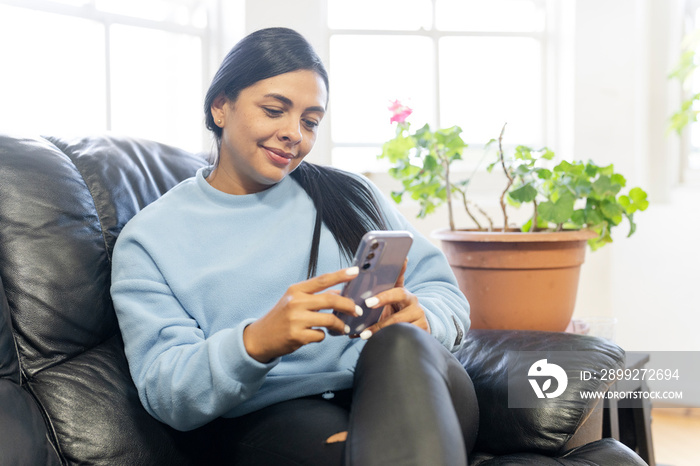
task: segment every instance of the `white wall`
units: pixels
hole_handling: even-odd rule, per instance
[[[578,315],[605,314],[619,318],[618,341],[625,348],[635,350],[700,350],[695,330],[700,323],[700,309],[694,292],[700,281],[699,254],[696,231],[700,224],[700,209],[692,206],[700,202],[700,190],[676,186],[671,182],[678,167],[675,155],[678,147],[675,136],[666,134],[666,120],[679,101],[671,97],[674,86],[665,77],[678,56],[680,31],[671,25],[679,21],[678,2],[655,0],[588,0],[576,2],[576,29],[574,146],[577,158],[594,157],[602,162],[612,161],[632,185],[642,185],[650,192],[651,208],[637,216],[638,230],[629,240],[618,234],[615,243],[600,252],[591,254],[582,281],[581,296],[577,309]]]

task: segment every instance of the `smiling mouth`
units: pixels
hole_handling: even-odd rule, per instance
[[[291,160],[297,157],[293,154],[280,149],[272,148],[263,146],[264,149],[274,155],[285,159]]]
[[[261,146],[264,150],[267,155],[268,159],[275,165],[281,168],[289,166],[291,163],[291,161],[297,157],[296,155],[286,151],[279,149]]]

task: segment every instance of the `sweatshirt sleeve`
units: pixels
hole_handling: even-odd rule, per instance
[[[270,370],[278,363],[278,359],[263,365],[248,354],[243,343],[243,329],[252,321],[244,321],[235,327],[221,330],[205,338],[202,331],[173,294],[148,251],[127,230],[120,235],[114,250],[111,292],[123,339],[131,374],[137,388],[141,402],[149,413],[157,419],[179,430],[190,430],[205,424],[227,412],[256,393]]]
[[[411,224],[381,192],[373,183],[365,179],[375,195],[389,225],[393,229],[409,230],[414,236],[414,241],[410,251],[404,286],[418,297],[419,302],[425,311],[432,335],[444,346],[453,353],[462,347],[466,333],[470,326],[470,310],[468,301],[457,285],[456,279],[443,252],[414,228]]]

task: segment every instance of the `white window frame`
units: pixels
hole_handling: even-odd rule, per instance
[[[435,83],[433,90],[435,119],[436,127],[442,127],[440,107],[440,89],[439,42],[442,37],[484,37],[531,38],[539,41],[541,52],[541,104],[542,108],[541,123],[542,133],[540,137],[541,141],[550,147],[557,147],[558,141],[559,122],[557,117],[560,105],[556,103],[559,95],[558,78],[559,70],[556,69],[557,59],[560,53],[552,37],[558,35],[558,30],[561,26],[559,6],[555,0],[534,0],[545,12],[545,25],[543,31],[527,32],[503,31],[441,31],[436,28],[435,20],[436,0],[431,0],[433,14],[431,27],[428,31],[422,28],[417,30],[344,29],[327,27],[328,44],[333,37],[346,35],[361,36],[419,36],[429,38],[432,42],[434,51],[433,58],[433,68]],[[333,163],[331,154],[335,148],[377,148],[377,153],[381,153],[381,145],[364,141],[350,143],[334,141],[329,134],[329,162]],[[468,141],[473,148],[482,147],[480,141]],[[331,106],[329,118],[331,125],[333,108]],[[371,173],[374,169],[364,170]]]
[[[690,159],[694,156],[700,158],[700,146],[694,146],[691,137],[691,129],[700,127],[700,120],[689,124],[680,135],[680,162],[679,167],[681,184],[687,184],[700,185],[700,168],[691,168]],[[696,14],[700,14],[700,0],[686,0],[681,28],[684,37],[695,30],[700,29],[700,23],[696,24]],[[696,92],[700,92],[700,89],[693,89],[688,86],[681,86],[681,96],[679,101],[684,101],[689,98]],[[680,52],[674,59],[676,60],[680,58]],[[693,73],[700,73],[700,69],[696,69]],[[696,51],[696,60],[700,52]]]
[[[95,0],[89,0],[84,6],[77,6],[55,2],[50,0],[0,0],[0,4],[91,21],[101,24],[104,28],[105,38],[105,91],[106,131],[112,131],[112,111],[111,62],[110,25],[121,25],[137,27],[171,33],[189,35],[200,39],[202,48],[201,53],[202,60],[200,65],[202,76],[202,96],[206,93],[211,76],[212,66],[219,66],[213,62],[219,59],[219,52],[213,48],[219,42],[215,40],[218,25],[214,20],[220,8],[220,0],[199,0],[207,8],[207,27],[199,28],[189,25],[184,25],[171,21],[159,21],[112,13],[98,10],[95,5]],[[202,150],[208,150],[207,143],[209,136],[208,130],[202,125]]]

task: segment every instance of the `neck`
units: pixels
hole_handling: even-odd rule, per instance
[[[241,182],[236,177],[231,175],[223,166],[219,164],[214,168],[206,179],[209,184],[216,189],[225,193],[235,195],[241,195],[254,194],[270,188],[271,186],[262,185],[251,183],[246,184]]]

